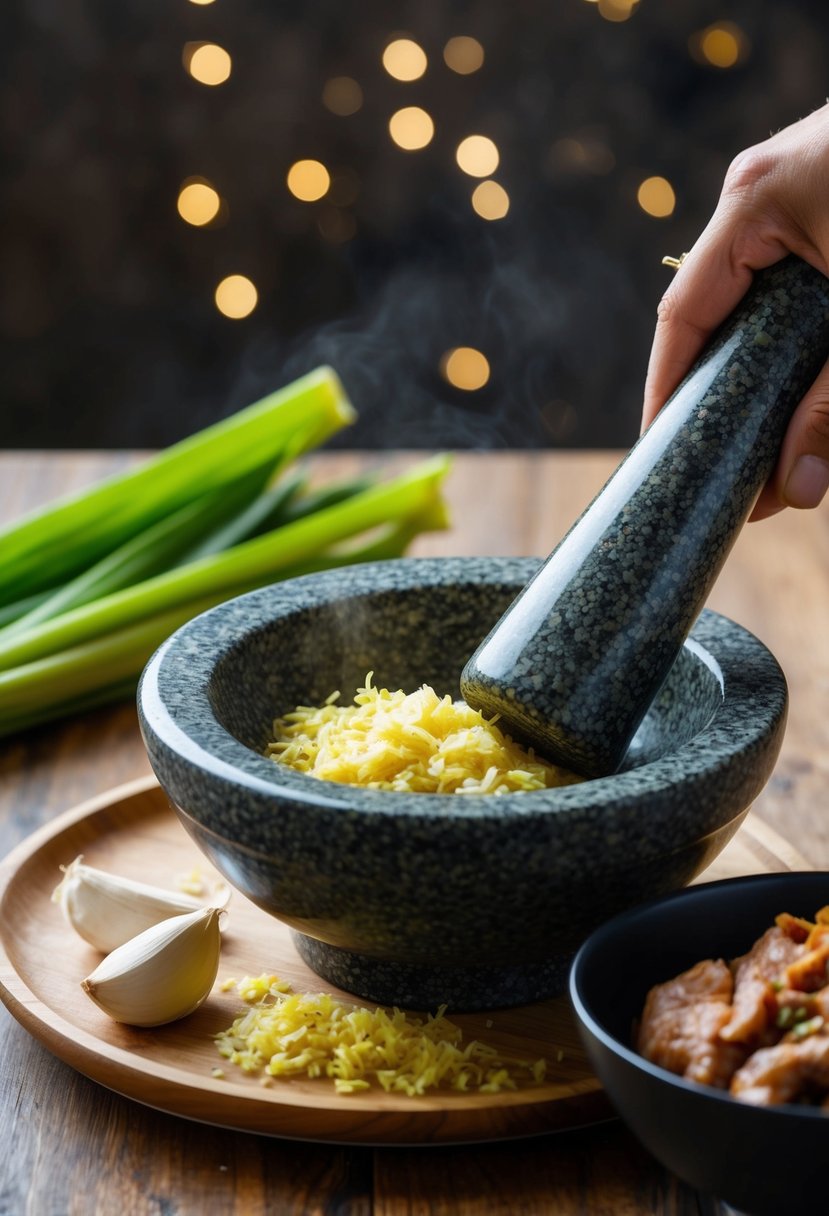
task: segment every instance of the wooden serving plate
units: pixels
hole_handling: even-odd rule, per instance
[[[520,1058],[548,1060],[548,1078],[541,1084],[496,1094],[432,1091],[421,1099],[389,1094],[377,1087],[348,1097],[336,1094],[330,1079],[276,1080],[267,1088],[218,1056],[212,1036],[229,1026],[244,1006],[234,991],[220,991],[223,980],[274,971],[300,991],[338,991],[319,979],[296,955],[287,928],[235,892],[230,905],[219,973],[213,993],[196,1013],[177,1023],[151,1030],[129,1028],[110,1021],[84,994],[79,984],[102,957],[75,935],[50,897],[60,878],[59,866],[82,854],[88,864],[171,888],[180,874],[197,868],[206,879],[218,878],[183,829],[154,779],[141,779],[71,810],[24,841],[0,866],[0,996],[14,1017],[55,1055],[94,1080],[126,1096],[172,1114],[221,1126],[290,1138],[360,1144],[455,1143],[505,1139],[579,1126],[609,1117],[612,1110],[589,1067],[565,997],[515,1009],[455,1016],[467,1041],[475,1037]],[[810,868],[803,858],[762,822],[751,817],[706,875],[706,879],[775,870]],[[224,1068],[224,1080],[211,1076],[216,1066]]]

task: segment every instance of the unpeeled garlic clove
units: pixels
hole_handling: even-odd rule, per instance
[[[84,864],[81,855],[68,866],[62,868],[64,876],[51,898],[60,905],[67,920],[81,937],[98,950],[108,953],[160,921],[204,908],[204,903],[184,893],[167,890],[137,881],[112,875]]]
[[[159,1026],[182,1018],[195,1011],[210,993],[218,971],[221,941],[219,923],[223,908],[200,908],[193,912],[163,920],[112,951],[80,986],[101,1009],[116,1021],[139,1027]]]

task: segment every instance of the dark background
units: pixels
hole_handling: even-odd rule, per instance
[[[0,444],[5,447],[148,447],[166,444],[258,398],[322,361],[337,367],[360,413],[360,422],[335,442],[356,447],[625,446],[634,440],[656,305],[670,275],[659,259],[689,248],[713,208],[727,164],[737,152],[824,103],[828,91],[826,0],[643,0],[627,21],[608,20],[607,0],[489,0],[485,3],[223,0],[204,6],[173,0],[30,0],[0,12],[0,385]],[[510,193],[510,215],[496,223],[480,219],[469,204],[475,182],[455,165],[454,148],[469,133],[487,133],[501,150],[497,179]],[[458,344],[478,347],[490,361],[491,379],[475,393],[452,388],[439,372],[442,354]],[[199,84],[183,69],[182,48],[190,41],[215,41],[231,52],[233,75],[217,88]],[[182,182],[197,174],[213,183],[225,202],[216,222],[200,229],[182,222],[175,205]],[[390,113],[416,103],[433,115],[436,138],[421,152],[403,152],[388,137]],[[389,39],[406,34],[426,49],[430,65],[421,80],[403,84],[387,75],[380,58]],[[321,160],[332,172],[332,191],[316,204],[297,201],[284,184],[289,165],[305,156]],[[217,281],[232,272],[249,276],[258,288],[259,306],[242,321],[224,318],[213,303]],[[698,51],[700,31],[722,21],[738,27],[742,56],[732,68],[713,67]],[[487,55],[482,69],[465,77],[449,70],[441,57],[447,39],[460,33],[478,38]],[[672,216],[654,219],[637,205],[638,183],[655,173],[670,179],[678,199]],[[343,74],[359,81],[364,103],[351,117],[333,115],[321,101],[326,80]]]

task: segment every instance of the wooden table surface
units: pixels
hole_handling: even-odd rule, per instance
[[[51,1056],[0,1008],[0,1215],[5,1216],[205,1216],[295,1213],[346,1216],[492,1216],[497,1213],[608,1216],[713,1215],[721,1210],[715,1200],[699,1195],[660,1168],[618,1122],[522,1141],[465,1147],[401,1149],[346,1148],[291,1142],[217,1129],[150,1110],[96,1085]],[[803,852],[814,866],[829,868],[829,820],[825,805],[829,742],[829,513],[823,508],[813,512],[787,512],[743,530],[709,603],[754,631],[776,654],[789,679],[791,702],[786,740],[775,772],[754,811]],[[455,523],[451,531],[418,539],[413,554],[546,555],[614,468],[618,453],[466,453],[457,456],[447,489]],[[37,827],[88,797],[150,772],[131,703],[0,742],[0,854],[4,855]],[[135,458],[125,453],[0,454],[0,523],[43,501],[99,477]],[[339,453],[316,457],[313,464],[322,479],[381,462],[391,470],[411,461],[412,456]]]

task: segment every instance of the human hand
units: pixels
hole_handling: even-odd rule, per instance
[[[793,252],[829,277],[829,103],[815,113],[738,155],[728,170],[716,210],[660,302],[645,391],[643,427],[648,425],[689,369],[711,334],[734,308],[750,286],[753,271],[763,269]],[[757,500],[751,518],[762,519],[788,506],[806,508],[817,506],[829,487],[829,366],[827,362],[795,412],[787,430],[775,470]]]

